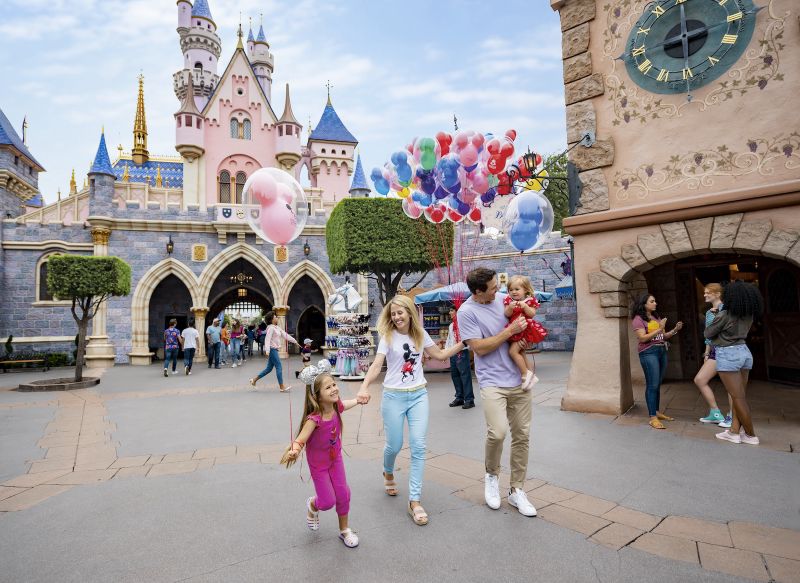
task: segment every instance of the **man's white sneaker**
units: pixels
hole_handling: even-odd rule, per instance
[[[499,509],[501,505],[501,500],[499,490],[499,481],[498,477],[487,473],[485,476],[485,500],[487,505],[492,509]]]
[[[741,439],[739,434],[732,433],[728,430],[715,434],[716,438],[729,441],[736,444],[741,444]]]
[[[232,368],[236,368],[237,366],[236,362],[235,364],[234,362],[232,365]]]
[[[752,445],[759,445],[761,440],[756,436],[750,436],[745,432],[743,428],[741,428],[739,436],[742,443]]]
[[[522,490],[518,488],[512,488],[509,494],[508,499],[509,504],[517,508],[519,512],[525,516],[532,517],[537,515],[537,511],[527,498],[526,493]]]

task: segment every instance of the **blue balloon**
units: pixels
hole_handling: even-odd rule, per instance
[[[384,196],[388,194],[390,190],[390,186],[388,181],[384,178],[380,168],[375,167],[372,171],[370,177],[375,187],[376,191],[380,194]]]
[[[490,206],[495,198],[496,196],[496,189],[493,187],[488,189],[485,193],[481,195],[480,199],[484,206]]]
[[[461,165],[456,154],[449,154],[440,159],[436,166],[437,175],[440,186],[452,194],[457,194],[461,189],[461,183],[458,174],[458,170]]]
[[[412,169],[408,162],[408,157],[406,151],[399,151],[392,154],[391,159],[392,164],[395,166],[395,170],[399,181],[406,187],[412,178]]]
[[[454,195],[451,195],[447,201],[449,206],[460,214],[465,215],[470,211],[470,205],[460,200]]]
[[[437,187],[434,174],[432,170],[425,170],[421,166],[416,169],[416,174],[420,181],[420,188],[425,194],[432,195]]]
[[[449,196],[450,194],[445,189],[440,186],[437,186],[433,194],[434,195],[436,199],[440,200],[445,198]]]
[[[509,240],[512,246],[520,252],[524,252],[534,247],[539,239],[539,232],[538,225],[525,221],[520,221],[513,225],[509,234]]]
[[[412,198],[418,205],[424,208],[429,206],[432,202],[432,195],[423,192],[417,191],[413,193]]]

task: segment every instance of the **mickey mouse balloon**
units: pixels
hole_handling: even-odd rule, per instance
[[[508,206],[506,210],[503,222],[503,229],[510,243],[517,251],[524,252],[535,249],[543,244],[552,230],[554,221],[554,215],[552,207],[548,199],[538,192],[527,190],[515,196]]]
[[[306,224],[308,216],[308,206],[305,194],[299,183],[289,173],[273,168],[261,168],[253,173],[245,183],[243,191],[243,203],[245,208],[246,220],[256,235],[275,245],[285,245],[297,238]]]

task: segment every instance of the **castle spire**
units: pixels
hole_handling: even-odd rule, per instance
[[[294,116],[291,104],[290,97],[289,89],[289,85],[287,82],[285,93],[285,105],[283,113],[278,123],[291,123],[295,124],[300,125]]]
[[[144,100],[143,81],[144,77],[141,73],[138,78],[139,82],[137,105],[134,126],[134,143],[132,151],[132,156],[134,164],[139,165],[145,164],[149,159],[149,154],[147,148],[147,133]]]
[[[77,194],[77,186],[75,178],[75,171],[73,167],[71,177],[69,185],[70,186],[69,195],[72,195]]]
[[[27,145],[27,131],[28,125],[27,120],[27,116],[24,116],[23,122],[22,125],[22,140],[24,145]]]

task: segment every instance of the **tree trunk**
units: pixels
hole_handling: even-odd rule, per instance
[[[82,372],[85,356],[85,349],[88,326],[90,318],[84,317],[78,321],[78,343],[76,355],[75,372],[75,382],[83,381]]]

